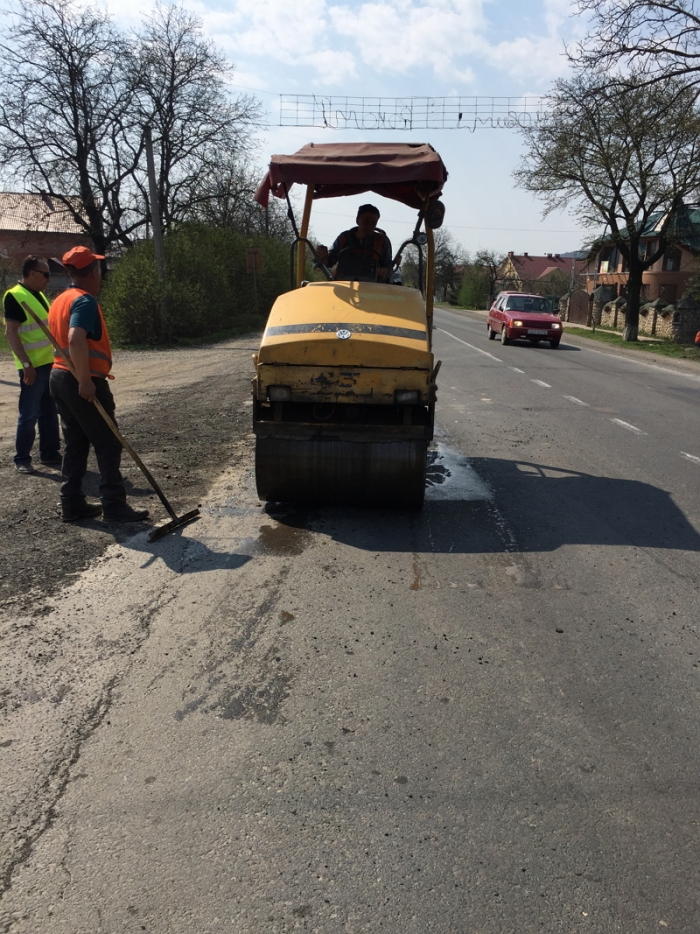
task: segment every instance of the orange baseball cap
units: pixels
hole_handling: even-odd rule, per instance
[[[95,254],[88,248],[84,246],[78,246],[73,248],[63,255],[62,260],[63,265],[69,265],[81,270],[86,267],[95,260],[101,260],[105,258],[103,255]]]

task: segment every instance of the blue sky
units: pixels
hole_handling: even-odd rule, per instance
[[[201,17],[206,32],[226,53],[236,69],[232,90],[253,90],[265,106],[267,125],[261,134],[260,163],[262,168],[272,153],[294,151],[306,142],[373,141],[423,141],[431,143],[441,154],[450,174],[445,190],[446,226],[469,252],[482,248],[536,254],[577,249],[586,235],[573,218],[563,213],[541,220],[541,203],[513,186],[512,173],[522,149],[518,133],[508,129],[417,130],[407,132],[326,130],[280,126],[279,93],[393,97],[474,95],[512,97],[545,94],[552,81],[568,72],[563,48],[583,32],[570,0],[389,0],[350,3],[343,0],[186,0],[185,5]],[[339,230],[351,225],[357,204],[367,198],[319,201],[312,215],[312,231],[323,241],[330,242]],[[413,212],[395,203],[375,199],[382,212],[381,224],[396,243],[412,224]],[[135,0],[107,3],[115,18],[126,23],[138,16],[145,6]]]

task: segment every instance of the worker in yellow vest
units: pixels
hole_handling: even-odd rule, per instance
[[[102,512],[108,522],[136,522],[145,520],[149,514],[147,509],[136,509],[127,503],[126,490],[120,467],[122,446],[92,403],[96,398],[114,421],[115,405],[108,381],[112,365],[112,352],[106,324],[97,299],[102,280],[100,262],[105,257],[79,245],[63,255],[62,262],[71,279],[71,286],[53,301],[49,314],[49,328],[53,337],[72,363],[78,378],[71,373],[62,357],[56,353],[50,382],[51,392],[61,417],[65,449],[61,490],[62,518],[66,522],[95,518]],[[90,445],[94,450],[100,475],[99,489],[102,505],[88,503],[81,484],[86,472]]]
[[[42,289],[46,288],[50,275],[48,263],[42,256],[30,255],[24,261],[21,281],[3,295],[3,307],[5,332],[20,378],[19,414],[16,437],[15,469],[20,473],[27,475],[36,473],[31,454],[38,425],[39,439],[39,459],[42,464],[52,467],[61,467],[60,440],[57,411],[49,390],[49,379],[53,362],[53,350],[50,342],[37,324],[22,308],[24,302],[42,321],[47,322],[49,303]]]

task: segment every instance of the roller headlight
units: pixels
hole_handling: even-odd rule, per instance
[[[274,385],[268,387],[268,396],[269,400],[274,402],[291,401],[291,387],[285,386],[278,386]]]
[[[395,404],[418,404],[420,401],[420,393],[416,390],[395,390]]]

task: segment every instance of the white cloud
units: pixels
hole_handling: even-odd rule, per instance
[[[325,86],[342,84],[370,68],[372,72],[402,74],[418,69],[431,72],[438,78],[464,83],[473,80],[473,70],[466,65],[465,57],[476,53],[480,45],[479,33],[485,25],[482,13],[483,0],[381,0],[358,5],[329,0],[294,0],[293,8],[288,0],[235,0],[215,9],[198,0],[186,4],[202,17],[207,33],[235,58],[262,56],[288,66],[315,69],[319,83]]]
[[[324,86],[338,84],[357,77],[356,59],[349,51],[329,50],[317,52],[309,56],[308,62],[316,69],[319,83]]]
[[[512,40],[498,43],[489,51],[489,61],[500,69],[514,78],[537,81],[548,84],[554,79],[565,75],[569,69],[564,47],[565,42],[583,31],[583,21],[572,21],[570,0],[545,0],[543,22],[544,30],[541,34],[522,36]]]
[[[454,94],[464,94],[483,65],[496,70],[500,76],[542,87],[568,70],[561,35],[574,36],[584,25],[571,18],[570,0],[542,0],[542,7],[532,7],[528,32],[502,41],[488,41],[487,36],[519,21],[517,13],[521,0],[375,0],[357,3],[352,0],[213,0],[184,0],[186,6],[202,18],[206,32],[245,73],[269,76],[261,87],[280,86],[280,64],[286,87],[314,84],[321,88],[355,85],[359,96],[363,94],[361,79],[366,76],[370,83],[380,78],[386,83],[386,93],[402,95],[402,86],[391,83],[391,77],[406,78],[406,94],[415,94],[420,84],[428,94],[431,80],[449,84]],[[149,7],[139,0],[102,0],[120,20],[132,22]]]
[[[381,72],[405,73],[417,68],[430,68],[440,79],[468,81],[473,77],[471,69],[460,67],[457,62],[478,48],[480,31],[485,24],[482,12],[482,0],[386,0],[376,3],[364,3],[360,7],[339,5],[329,7],[329,16],[338,34],[354,39],[363,63]]]
[[[294,0],[293,8],[288,0],[236,0],[230,12],[206,13],[206,23],[208,31],[214,18],[218,19],[220,29],[225,24],[232,46],[240,52],[252,55],[265,55],[291,65],[303,64],[307,58],[329,46],[324,37],[326,8],[326,0]]]

